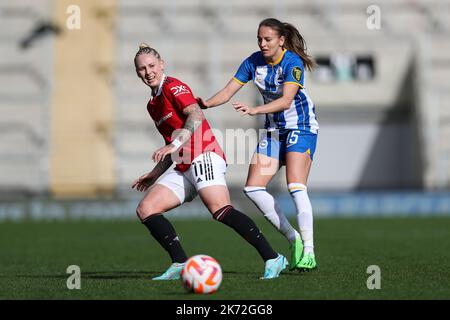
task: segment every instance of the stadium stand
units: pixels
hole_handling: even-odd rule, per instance
[[[2,194],[8,194],[20,192],[37,193],[48,191],[48,164],[49,150],[48,139],[50,90],[52,67],[52,44],[51,37],[42,37],[37,45],[31,42],[25,50],[22,46],[27,38],[41,21],[47,19],[51,11],[50,1],[44,0],[37,1],[1,1],[0,6],[0,80],[0,189]]]
[[[114,172],[118,189],[128,188],[130,182],[146,168],[152,151],[162,143],[144,109],[150,94],[135,75],[132,59],[140,42],[146,42],[158,49],[167,62],[167,73],[186,81],[198,96],[208,97],[228,81],[244,58],[258,49],[256,39],[257,24],[265,17],[274,16],[297,25],[306,38],[310,52],[315,57],[324,57],[336,69],[338,59],[370,59],[373,69],[364,81],[338,79],[330,66],[307,76],[307,90],[315,101],[321,127],[317,159],[310,178],[312,189],[354,190],[360,188],[405,188],[448,189],[450,185],[450,99],[449,93],[450,73],[449,1],[439,0],[430,1],[416,0],[378,1],[381,15],[381,29],[369,30],[367,20],[372,13],[367,10],[373,1],[342,0],[338,1],[257,0],[241,1],[171,0],[117,0],[117,18],[115,22],[114,103]],[[53,64],[53,36],[40,36],[25,49],[19,47],[40,23],[55,14],[51,0],[0,2],[0,113],[0,189],[5,190],[21,190],[27,192],[46,192],[49,184],[49,127]],[[261,120],[240,118],[227,107],[207,111],[206,115],[213,126],[221,132],[234,128],[248,129],[258,127]],[[242,186],[247,172],[247,165],[230,165],[228,176],[230,185]],[[235,99],[255,104],[260,101],[259,94],[248,84]],[[377,169],[376,163],[385,165],[381,174]]]
[[[369,13],[366,9],[373,4],[369,1],[318,1],[313,3],[287,0],[275,3],[271,1],[172,1],[165,6],[162,2],[142,4],[133,14],[149,17],[153,11],[165,12],[158,17],[159,27],[168,26],[158,34],[143,32],[138,23],[135,31],[131,25],[118,24],[119,44],[133,48],[119,59],[125,63],[142,37],[148,38],[167,60],[169,72],[184,79],[200,96],[209,96],[226,82],[243,59],[257,49],[255,35],[257,24],[265,17],[275,15],[281,19],[297,25],[304,34],[312,54],[328,56],[342,52],[357,56],[371,56],[374,60],[376,74],[373,81],[323,83],[309,74],[307,81],[308,88],[318,107],[319,120],[324,121],[317,164],[322,169],[312,172],[311,185],[320,189],[335,188],[353,189],[361,186],[370,187],[395,187],[420,186],[421,173],[414,173],[419,165],[411,163],[398,175],[400,158],[374,155],[377,160],[388,165],[384,180],[380,179],[377,172],[361,173],[356,168],[365,171],[364,164],[375,145],[389,150],[402,144],[411,143],[408,154],[415,154],[414,140],[408,141],[407,132],[412,131],[411,114],[418,115],[424,106],[411,96],[420,92],[424,89],[407,77],[422,63],[414,50],[421,42],[421,35],[434,32],[434,28],[439,28],[439,14],[435,10],[449,5],[439,0],[429,6],[427,1],[380,1],[381,17],[381,30],[369,30],[366,24]],[[353,166],[343,166],[351,177],[338,176],[333,169],[341,163],[325,150],[337,140],[349,140],[359,126],[354,123],[363,119],[370,124],[360,126],[361,133],[372,132],[372,142],[368,145],[362,140],[357,147],[364,151]],[[222,109],[207,112],[208,119],[223,133],[228,128],[252,128],[258,121],[239,121],[233,113]],[[246,172],[246,166],[237,165],[229,169],[228,178],[231,184],[242,185]],[[439,83],[448,83],[449,73],[447,69],[434,68],[431,63],[430,77]],[[405,137],[390,146],[380,142],[381,133],[387,126],[394,129],[384,131]],[[425,130],[419,130],[426,138],[420,139],[422,145],[447,146],[432,141],[446,141],[439,137],[429,137]],[[120,16],[124,18],[138,2],[120,1]],[[244,101],[258,101],[257,93],[251,89],[238,98]],[[327,130],[345,125],[354,128],[347,133],[338,130],[342,135]],[[420,153],[424,161],[430,161],[433,157],[423,147]],[[441,63],[449,56],[446,50],[434,50],[442,55]],[[344,146],[341,154],[344,156],[356,146]],[[124,88],[125,93],[140,89],[132,88],[132,74],[130,81],[131,88]],[[386,120],[393,111],[397,115],[394,120]],[[427,187],[432,188],[438,176],[434,177]],[[439,45],[445,47],[446,40],[440,38]],[[446,182],[440,185],[448,185],[449,174],[445,173]],[[175,11],[178,15],[176,20],[170,18]],[[121,181],[127,181],[132,177],[123,176]],[[419,117],[416,123],[423,123],[424,119]],[[373,183],[360,183],[364,179]],[[449,33],[441,28],[439,32]]]

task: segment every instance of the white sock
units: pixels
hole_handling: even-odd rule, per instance
[[[304,247],[304,253],[310,253],[314,254],[313,231],[313,216],[311,203],[307,192],[307,188],[305,185],[298,183],[288,183],[288,189],[293,199],[297,209],[297,218],[300,232]]]
[[[279,231],[287,238],[290,243],[294,242],[294,240],[300,238],[300,234],[294,229],[285,216],[281,211],[275,199],[267,192],[265,187],[258,187],[250,186],[244,188],[244,192],[247,196],[259,209],[263,213],[265,218]]]

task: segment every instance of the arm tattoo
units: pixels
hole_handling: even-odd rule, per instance
[[[198,104],[194,104],[189,106],[183,110],[184,114],[188,115],[183,128],[174,139],[178,140],[184,144],[194,133],[201,125],[204,119],[205,119],[203,113]]]
[[[154,167],[152,171],[153,171],[155,175],[160,176],[171,166],[173,162],[171,156],[169,155],[167,155],[162,161],[158,162],[158,164]]]
[[[190,106],[184,110],[184,113],[189,115],[184,126],[184,128],[188,130],[191,134],[192,135],[195,131],[201,124],[204,118],[203,112],[197,104],[193,104],[195,105]]]

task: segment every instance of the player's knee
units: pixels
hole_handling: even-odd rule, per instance
[[[226,206],[231,204],[229,195],[227,187],[222,186],[213,186],[201,190],[200,196],[203,202],[206,206],[211,214],[213,214],[218,210]]]
[[[142,201],[141,201],[137,207],[136,209],[136,213],[139,219],[142,221],[151,216],[157,214],[161,212],[155,207],[155,206],[148,202]]]

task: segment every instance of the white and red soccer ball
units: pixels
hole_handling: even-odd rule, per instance
[[[181,278],[183,285],[187,291],[200,294],[210,294],[217,291],[222,281],[222,271],[219,263],[212,257],[205,255],[195,255],[188,259],[184,267],[181,272]]]

